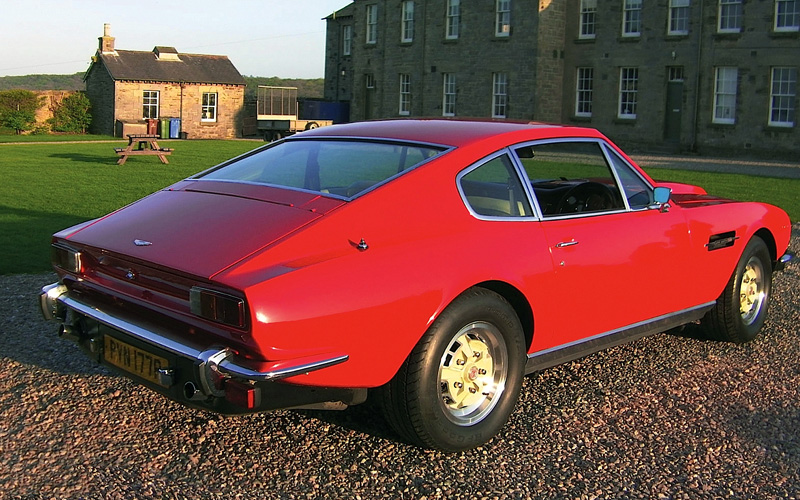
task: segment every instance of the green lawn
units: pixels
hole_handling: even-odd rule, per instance
[[[158,144],[175,149],[167,165],[162,165],[156,156],[130,157],[124,166],[117,166],[113,147],[123,147],[127,142],[109,143],[63,143],[0,145],[0,247],[4,252],[0,265],[0,274],[45,272],[49,270],[50,235],[61,229],[105,214],[182,179],[261,145],[254,141],[165,141]],[[709,193],[742,200],[769,201],[785,209],[793,221],[800,221],[800,180],[770,178],[664,169],[649,169],[653,178],[702,185]]]
[[[4,252],[0,265],[0,274],[29,273],[49,271],[50,235],[61,229],[105,214],[182,179],[263,144],[255,141],[163,141],[158,145],[175,149],[166,165],[162,165],[156,156],[132,157],[122,166],[116,165],[117,157],[112,148],[125,146],[128,142],[110,143],[0,145],[0,247]]]

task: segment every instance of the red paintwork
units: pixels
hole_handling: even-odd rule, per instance
[[[587,137],[608,141],[593,129],[492,122],[402,120],[327,127],[303,133],[303,137],[377,137],[446,145],[455,149],[350,202],[298,192],[230,183],[186,180],[68,235],[72,244],[96,247],[231,290],[238,290],[247,297],[251,325],[244,342],[234,344],[249,358],[271,362],[331,352],[348,353],[348,362],[287,380],[296,384],[348,387],[375,387],[388,381],[437,315],[466,288],[486,282],[502,283],[522,293],[533,312],[534,326],[529,354],[715,300],[727,282],[746,243],[759,230],[771,244],[775,259],[788,245],[790,224],[783,210],[761,203],[736,203],[707,196],[700,187],[664,183],[676,192],[669,212],[652,210],[556,220],[485,221],[474,218],[467,210],[456,188],[456,175],[467,166],[510,144],[556,137]],[[710,252],[704,246],[710,235],[734,230],[739,238],[732,247]],[[153,241],[152,247],[133,247],[132,239]],[[557,249],[556,243],[574,240],[581,244]],[[355,247],[362,238],[370,245],[365,252]]]

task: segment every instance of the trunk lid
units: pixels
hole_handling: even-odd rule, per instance
[[[211,277],[264,247],[312,222],[326,213],[342,205],[344,201],[320,196],[312,193],[298,192],[256,185],[206,181],[183,181],[98,220],[69,235],[70,241],[205,278]]]

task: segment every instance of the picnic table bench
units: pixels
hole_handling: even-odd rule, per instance
[[[128,134],[129,144],[124,148],[114,148],[116,154],[120,157],[116,164],[123,165],[129,156],[144,155],[157,155],[163,164],[169,164],[166,156],[171,154],[172,148],[160,148],[157,142],[159,135],[141,134]]]

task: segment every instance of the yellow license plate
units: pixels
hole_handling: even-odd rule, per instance
[[[160,357],[123,342],[109,335],[104,335],[104,357],[105,361],[125,371],[136,375],[142,378],[155,383],[161,385],[158,378],[158,370],[168,368],[168,361],[164,358]]]

